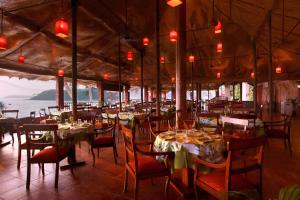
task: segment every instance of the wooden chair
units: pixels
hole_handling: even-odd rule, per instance
[[[290,137],[291,133],[291,126],[292,116],[284,116],[284,119],[279,121],[274,121],[272,122],[264,121],[264,127],[267,138],[282,139],[284,142],[284,146],[289,149],[290,155],[292,155],[291,141]]]
[[[45,108],[41,108],[39,111],[39,113],[41,120],[47,118],[46,108],[45,110]]]
[[[157,177],[167,177],[165,188],[165,196],[167,200],[168,194],[168,190],[170,183],[171,176],[170,171],[167,166],[161,163],[155,159],[155,156],[166,156],[166,160],[169,157],[174,157],[174,152],[150,152],[142,151],[138,146],[146,143],[139,143],[135,141],[135,129],[131,129],[124,126],[122,128],[122,133],[124,141],[125,155],[125,171],[124,188],[124,192],[128,191],[127,190],[128,180],[128,172],[134,179],[134,200],[138,199],[139,183],[140,180],[149,179]]]
[[[194,161],[197,164],[211,168],[215,169],[214,171],[207,174],[202,174],[197,170],[195,171],[194,178],[194,190],[196,199],[199,199],[197,188],[204,190],[212,195],[218,199],[228,199],[228,192],[233,191],[240,191],[256,189],[260,194],[262,198],[262,187],[263,153],[265,138],[260,136],[259,138],[249,139],[242,139],[232,140],[227,143],[227,149],[228,153],[227,157],[225,161],[221,163],[210,163],[199,158],[195,158]],[[258,183],[254,183],[247,174],[250,172],[258,172],[259,178]],[[253,178],[252,174],[251,178]]]
[[[35,111],[31,111],[30,113],[30,117],[33,118],[37,117],[36,116],[36,112]]]
[[[48,112],[51,117],[52,115],[53,110],[54,111],[58,111],[59,110],[59,106],[49,106],[48,108]]]
[[[97,134],[91,134],[90,139],[90,146],[93,158],[93,166],[95,166],[95,156],[94,149],[97,149],[98,151],[98,157],[99,155],[99,149],[102,148],[112,147],[113,148],[114,158],[115,164],[117,164],[117,157],[118,157],[115,139],[115,133],[116,121],[114,124],[110,125],[106,128],[100,132],[97,132]]]
[[[149,127],[150,131],[150,141],[153,142],[157,135],[161,133],[169,130],[169,118],[166,116],[149,116],[147,120],[148,120]]]
[[[65,147],[59,145],[60,141],[60,140],[57,134],[58,126],[57,124],[24,124],[21,128],[20,126],[20,131],[24,131],[26,135],[27,157],[27,172],[26,187],[28,190],[30,186],[31,164],[37,163],[40,164],[49,163],[56,163],[55,184],[55,188],[59,187],[58,186],[59,166],[59,162],[67,157],[68,157],[70,150],[69,146],[65,146]],[[52,132],[54,136],[54,140],[53,142],[45,143],[41,143],[33,142],[30,135],[36,131],[47,131]],[[33,149],[42,149],[41,151],[36,154],[32,156],[31,155],[30,150]],[[44,171],[44,167],[42,167],[42,171]],[[52,146],[49,148],[47,147]]]
[[[18,130],[17,129],[18,127],[17,126],[18,120],[19,110],[2,110],[2,115],[3,113],[4,117],[10,118],[15,121],[12,122],[14,123],[9,123],[5,129],[8,131],[12,138],[12,145],[14,145],[14,135],[12,134],[17,133]]]

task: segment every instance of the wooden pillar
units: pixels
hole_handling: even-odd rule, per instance
[[[142,49],[140,53],[141,59],[141,84],[140,89],[141,87],[141,104],[143,108],[143,103],[145,100],[144,101],[144,96],[143,92],[145,91],[143,91],[144,85],[144,71],[143,73],[144,69],[144,64],[143,60],[144,56],[144,52]],[[146,94],[146,91],[145,92]]]
[[[160,114],[160,13],[159,4],[160,0],[156,0],[156,36],[156,68],[157,72],[156,83],[156,90],[157,88],[156,95],[156,115],[159,116]]]
[[[57,76],[56,79],[56,98],[57,106],[59,107],[59,111],[60,110],[64,108],[64,77],[62,76]]]
[[[162,100],[163,101],[167,100],[166,99],[166,91],[163,91],[161,92]]]
[[[149,86],[144,86],[144,100],[147,104],[149,99],[148,87]]]
[[[176,89],[175,91],[176,88],[172,86],[171,91],[171,98],[173,102],[176,98]]]
[[[103,83],[102,81],[98,81],[96,82],[98,93],[98,106],[100,107],[104,105],[104,90]]]
[[[242,101],[242,81],[240,84],[240,101]]]
[[[256,41],[253,41],[252,46],[253,44],[253,69],[254,75],[253,92],[253,101],[254,111],[256,115],[257,113],[257,58],[256,45]]]
[[[127,85],[125,85],[124,88],[125,88],[123,92],[124,92],[124,98],[125,104],[128,104],[130,102],[129,89],[130,87]]]
[[[72,0],[72,109],[73,117],[74,121],[77,120],[77,0]]]
[[[273,106],[273,77],[272,54],[272,13],[273,12],[269,11],[268,22],[268,77],[269,97],[269,114],[270,118],[272,118]]]
[[[179,6],[179,26],[178,30],[179,36],[177,44],[176,55],[176,110],[180,110],[182,116],[180,116],[183,120],[186,116],[186,111],[187,113],[186,106],[186,1],[182,1],[184,2]],[[177,122],[178,122],[178,117],[176,118]]]
[[[235,83],[233,83],[233,101],[235,101]]]
[[[200,113],[202,110],[202,85],[200,82],[199,87],[199,99]]]
[[[191,95],[191,99],[194,103],[194,82],[193,78],[194,70],[194,62],[191,62],[192,67],[191,65],[192,69],[191,82],[191,91],[192,91]]]
[[[122,107],[121,88],[122,87],[121,82],[122,82],[121,77],[121,38],[119,35],[118,40],[118,73],[119,89],[119,109],[120,113],[122,111]]]

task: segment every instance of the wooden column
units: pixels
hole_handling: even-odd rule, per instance
[[[98,81],[96,82],[98,93],[98,105],[99,107],[104,105],[104,92],[103,83],[102,81]]]
[[[74,121],[77,120],[77,0],[72,0],[72,109],[73,117]]]
[[[171,91],[171,98],[173,102],[176,98],[176,92],[175,87],[172,86]]]
[[[118,73],[119,89],[119,109],[120,113],[122,111],[122,107],[121,88],[122,87],[121,82],[122,81],[121,78],[121,39],[119,35],[118,42]]]
[[[162,100],[163,101],[167,100],[166,99],[166,91],[163,91],[161,92]]]
[[[235,83],[233,83],[233,101],[235,101]]]
[[[202,85],[200,82],[199,87],[199,101],[200,111],[202,111]]]
[[[147,104],[149,99],[148,87],[149,86],[144,86],[144,100]]]
[[[192,101],[194,102],[194,82],[193,78],[194,70],[194,62],[191,62],[192,71],[191,74],[192,72],[191,79],[191,92],[192,90],[191,97]]]
[[[129,89],[130,88],[127,84],[126,86],[123,87],[125,87],[124,92],[124,98],[125,104],[128,104],[130,102]]]
[[[186,1],[182,1],[184,2],[179,6],[179,26],[178,30],[179,36],[177,44],[176,61],[176,110],[180,110],[182,116],[180,116],[183,120],[186,116],[186,111],[187,113],[186,106]],[[178,117],[176,118],[177,122],[178,122]]]
[[[57,105],[59,108],[59,110],[64,108],[64,77],[62,76],[57,76],[56,79],[56,99]]]
[[[270,118],[272,118],[273,104],[273,77],[272,54],[272,13],[273,12],[269,11],[268,22],[268,77],[269,97],[269,114]]]
[[[257,58],[256,45],[256,41],[253,41],[252,46],[253,44],[253,69],[254,75],[253,92],[253,101],[254,111],[256,115],[257,113]]]
[[[240,101],[242,101],[242,81],[240,84]]]
[[[160,78],[160,17],[159,0],[156,0],[156,29],[156,66],[157,73],[156,82],[156,115],[159,116],[160,114]]]
[[[143,92],[144,84],[144,71],[143,73],[144,69],[144,64],[143,60],[144,56],[144,50],[141,50],[140,54],[141,58],[141,87],[140,85],[141,91],[141,104],[143,108],[144,96]]]

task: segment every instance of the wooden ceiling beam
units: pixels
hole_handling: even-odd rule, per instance
[[[42,33],[48,38],[52,41],[59,45],[70,48],[72,47],[72,43],[62,38],[58,37],[53,33],[50,31],[45,29],[37,24],[33,21],[25,17],[15,14],[9,12],[5,12],[5,15],[11,18],[16,22],[20,24],[35,33],[40,32]],[[118,62],[115,60],[105,56],[101,54],[97,54],[92,52],[89,50],[82,47],[78,47],[78,53],[87,56],[92,57],[99,60],[99,61],[104,62],[111,65],[111,66],[116,67],[118,66]]]

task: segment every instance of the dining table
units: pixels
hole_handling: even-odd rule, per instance
[[[192,192],[192,185],[193,183],[192,172],[195,166],[194,166],[192,161],[195,156],[212,163],[217,163],[223,161],[224,159],[226,149],[225,142],[222,137],[222,136],[213,132],[206,132],[202,130],[189,129],[182,130],[168,131],[158,134],[154,142],[153,150],[159,152],[174,152],[175,156],[171,163],[171,171],[179,170],[180,168],[181,174],[180,179],[173,182],[179,187],[186,191]],[[159,156],[156,159],[161,160],[164,158]]]

